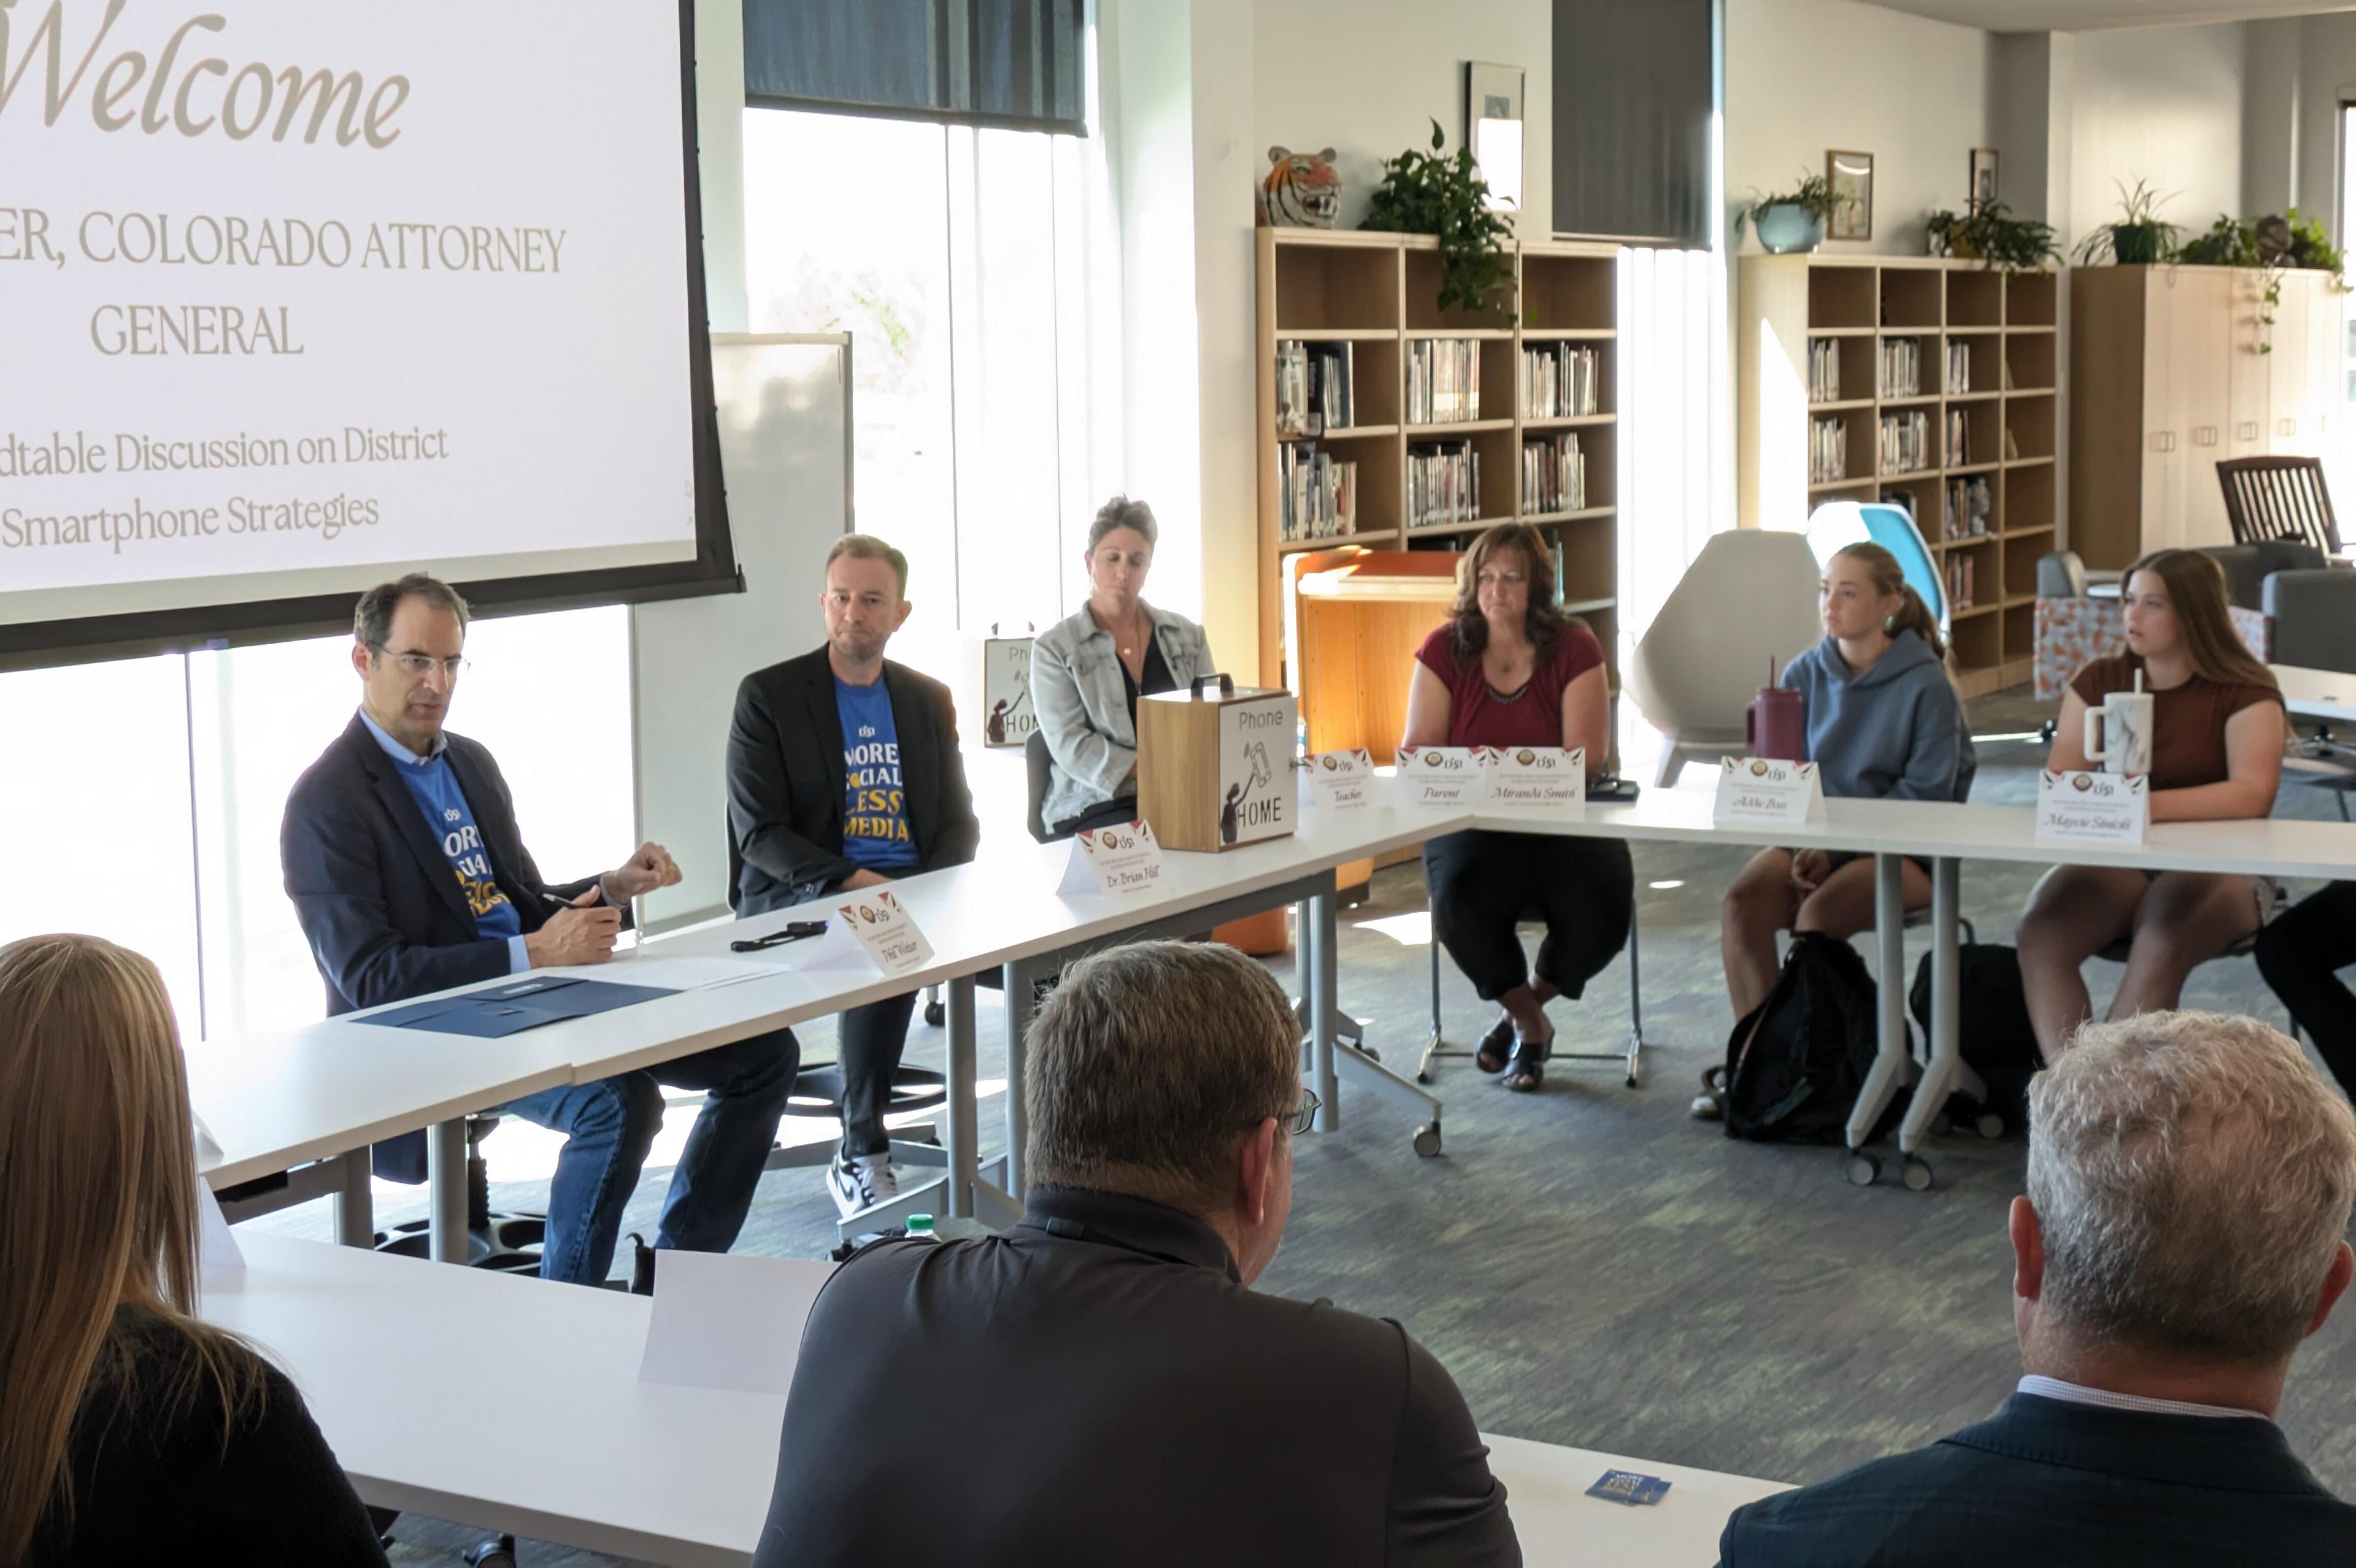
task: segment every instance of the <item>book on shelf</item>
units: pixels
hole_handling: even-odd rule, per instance
[[[2003,434],[2003,453],[2007,461],[2018,460],[2021,455],[2015,432],[2008,426]]]
[[[1820,403],[1841,400],[1840,341],[1833,338],[1810,338],[1808,347],[1808,395],[1810,402]]]
[[[1880,396],[1886,399],[1919,395],[1921,391],[1921,369],[1922,346],[1920,338],[1904,337],[1883,340],[1879,346],[1879,376]]]
[[[1414,528],[1468,524],[1479,518],[1479,457],[1469,441],[1411,443],[1407,455],[1408,525]]]
[[[1886,473],[1915,472],[1934,466],[1932,461],[1930,416],[1925,410],[1879,415],[1879,471]]]
[[[1951,611],[1959,611],[1971,608],[1974,603],[1975,562],[1968,555],[1950,559],[1945,564],[1946,589]]]
[[[1592,416],[1601,412],[1600,389],[1602,356],[1594,347],[1575,347],[1565,342],[1540,346],[1526,346],[1521,352],[1521,404],[1525,420]]]
[[[1945,411],[1945,466],[1959,466],[1970,462],[1967,411],[1961,409],[1952,409]]]
[[[1309,438],[1348,428],[1355,422],[1353,404],[1354,345],[1347,342],[1335,343],[1282,340],[1277,345],[1276,369],[1277,434],[1280,440]]]
[[[1986,536],[1992,509],[1993,489],[1987,475],[1949,477],[1943,487],[1943,510],[1941,536],[1944,540],[1952,541]]]
[[[1280,471],[1280,539],[1288,541],[1341,537],[1356,532],[1357,464],[1355,461],[1339,461],[1318,450],[1312,442],[1281,443],[1277,450]]]
[[[1969,344],[1963,341],[1950,341],[1945,347],[1945,368],[1944,389],[1949,396],[1970,392],[1970,365]]]
[[[1524,440],[1521,462],[1521,511],[1526,516],[1583,510],[1587,506],[1584,458],[1578,432],[1567,432]]]
[[[1480,420],[1480,339],[1416,338],[1408,342],[1407,379],[1408,422],[1418,424],[1462,422]]]
[[[1847,422],[1838,416],[1812,419],[1810,435],[1810,483],[1826,484],[1847,477]]]

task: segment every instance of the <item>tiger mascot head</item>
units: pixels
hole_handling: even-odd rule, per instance
[[[1263,181],[1260,191],[1259,226],[1285,226],[1328,229],[1334,225],[1340,199],[1341,179],[1332,165],[1336,152],[1331,147],[1315,154],[1296,154],[1280,145],[1269,149],[1272,167]]]

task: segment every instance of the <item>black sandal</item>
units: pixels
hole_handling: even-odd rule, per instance
[[[1501,1012],[1497,1020],[1481,1040],[1474,1053],[1474,1060],[1477,1069],[1486,1074],[1494,1075],[1503,1071],[1506,1065],[1515,1037],[1514,1025],[1510,1015]]]
[[[1543,1082],[1545,1061],[1551,1056],[1551,1037],[1542,1041],[1525,1040],[1516,1037],[1502,1082],[1509,1091],[1525,1093],[1536,1091]]]

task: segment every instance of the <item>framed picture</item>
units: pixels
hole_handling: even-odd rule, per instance
[[[1492,211],[1518,211],[1522,203],[1524,178],[1524,111],[1525,72],[1519,67],[1483,62],[1467,62],[1467,144],[1472,148],[1477,168],[1489,188],[1487,206]]]
[[[1969,206],[1975,211],[1997,199],[1998,155],[1995,149],[1976,148],[1971,151],[1969,165]]]
[[[1865,240],[1872,237],[1874,155],[1867,152],[1828,150],[1826,156],[1826,176],[1835,207],[1826,229],[1829,240]]]

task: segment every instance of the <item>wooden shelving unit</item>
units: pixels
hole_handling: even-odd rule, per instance
[[[1520,517],[1546,532],[1562,559],[1562,595],[1593,627],[1609,655],[1616,646],[1618,411],[1617,246],[1536,241],[1513,248],[1513,290],[1484,313],[1437,309],[1440,273],[1436,243],[1428,237],[1265,228],[1257,231],[1258,480],[1262,684],[1285,684],[1290,662],[1284,644],[1284,561],[1294,555],[1360,546],[1372,549],[1458,549],[1494,523]],[[1318,450],[1357,463],[1358,507],[1354,532],[1313,539],[1283,538],[1276,372],[1278,344],[1294,340],[1351,343],[1355,423],[1313,438]],[[1430,338],[1480,341],[1479,419],[1429,424],[1404,424],[1411,342]],[[1413,527],[1407,516],[1409,450],[1434,441],[1468,441],[1479,457],[1478,517],[1472,521]],[[1534,419],[1520,398],[1522,349],[1550,343],[1593,349],[1600,357],[1598,412]],[[1577,431],[1585,464],[1587,506],[1574,510],[1524,513],[1520,470],[1523,442]]]
[[[1833,500],[1897,499],[1909,505],[1944,576],[1952,559],[1973,561],[1974,602],[1952,610],[1956,683],[1969,697],[2029,679],[2036,560],[2055,549],[2065,516],[2054,482],[2054,455],[2063,425],[2056,372],[2058,274],[1991,272],[1976,262],[1897,257],[1832,257],[1813,255],[1746,257],[1740,261],[1738,501],[1742,525],[1799,529],[1815,506]],[[1929,414],[1931,448],[1924,467],[1885,471],[1878,459],[1881,415],[1916,411]],[[1945,486],[1950,478],[1987,478],[1991,501],[1985,535],[1945,538]],[[1837,478],[1815,479],[1810,470],[1811,421],[1837,416],[1847,425],[1847,470]],[[1879,378],[1882,346],[1908,338],[1921,346],[1919,389],[1890,396]],[[1817,341],[1837,345],[1839,397],[1811,402],[1810,348]],[[1961,345],[1966,360],[1965,386],[1946,386],[1948,346]],[[1949,414],[1962,417],[1963,451],[1948,450]]]

